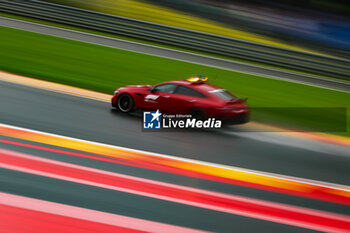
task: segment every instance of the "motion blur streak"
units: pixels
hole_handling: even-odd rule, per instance
[[[233,167],[199,161],[135,150],[114,146],[81,140],[42,132],[1,124],[0,125],[0,134],[6,136],[48,144],[112,157],[132,161],[143,164],[146,169],[151,165],[152,169],[165,172],[178,174],[222,182],[261,189],[301,196],[343,204],[350,205],[350,191],[349,187],[314,181],[282,176],[237,168]]]
[[[102,158],[90,155],[83,154],[79,153],[66,151],[62,150],[49,148],[41,146],[32,145],[24,143],[17,142],[6,140],[0,139],[0,142],[3,143],[15,145],[25,147],[41,150],[53,152],[57,153],[70,155],[75,156],[103,161],[112,163],[116,163],[124,165],[132,166],[136,166],[137,165],[130,162],[127,162],[115,159],[116,158]],[[137,166],[140,167],[142,166]]]
[[[121,232],[145,232],[131,229],[91,222],[62,216],[58,215],[49,214],[31,210],[7,206],[5,205],[0,205],[0,214],[2,225],[2,233],[26,232],[45,233],[49,231],[54,232],[77,233],[86,233],[97,232],[112,233],[116,231]],[[18,224],[19,221],[22,224]]]
[[[62,84],[50,82],[48,81],[40,80],[28,77],[23,78],[25,77],[15,74],[8,73],[6,72],[0,71],[0,80],[4,81],[9,82],[20,84],[53,91],[82,97],[108,102],[110,102],[112,95],[110,95],[94,91],[92,91],[76,87],[74,87]]]
[[[7,82],[39,88],[56,92],[97,100],[106,102],[110,103],[110,101],[113,95],[110,95],[98,92],[75,87],[32,78],[15,74],[0,71],[0,80]],[[350,146],[350,139],[347,137],[337,135],[321,133],[311,132],[287,132],[283,132],[287,129],[271,125],[263,124],[256,122],[251,122],[245,126],[250,130],[254,130],[272,132],[279,132],[289,136],[300,138],[304,138],[314,140],[321,142],[343,146]]]
[[[2,227],[1,232],[34,232],[38,233],[43,232],[67,232],[77,233],[94,232],[170,232],[198,233],[202,231],[150,221],[108,213],[77,207],[46,201],[30,198],[0,192],[0,214]]]
[[[350,219],[346,216],[287,205],[253,199],[192,188],[144,179],[105,171],[42,158],[12,151],[0,149],[1,160],[0,167],[13,170],[74,182],[135,194],[179,203],[234,214],[275,222],[297,226],[316,230],[337,231],[344,231],[350,229]]]

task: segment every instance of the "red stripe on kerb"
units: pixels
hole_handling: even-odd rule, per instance
[[[119,164],[141,168],[145,169],[149,169],[158,171],[163,172],[192,177],[236,185],[276,192],[299,196],[309,198],[349,205],[349,198],[335,194],[327,192],[321,188],[310,193],[301,192],[282,188],[242,181],[234,179],[230,179],[193,171],[176,168],[170,166],[157,164],[155,163],[144,161],[138,161],[129,159],[110,157],[105,155],[95,154],[104,157],[100,157],[62,150],[50,148],[6,140],[0,139],[0,142],[25,147],[47,151],[75,156],[107,162]]]
[[[80,153],[67,151],[63,150],[50,148],[41,146],[34,145],[18,142],[8,140],[0,139],[0,142],[3,143],[19,146],[24,147],[40,150],[52,152],[56,153],[70,155],[85,158],[97,160],[106,162],[122,164],[123,165],[131,166],[135,165],[131,162],[127,161],[123,161],[123,159],[111,158],[110,157],[106,158],[89,155]],[[102,156],[106,157],[107,156],[101,155]]]
[[[60,232],[84,233],[99,232],[145,232],[168,233],[175,233],[179,232],[190,233],[203,233],[204,231],[178,226],[141,219],[104,212],[52,202],[0,192],[0,219],[1,233],[7,232],[11,233],[15,232],[26,233],[31,232],[35,233]]]
[[[1,160],[1,167],[20,171],[85,184],[150,197],[213,210],[255,218],[307,228],[324,231],[348,231],[350,228],[350,217],[321,211],[264,201],[232,195],[224,194],[213,192],[155,181],[134,177],[66,163],[4,150],[0,150]]]
[[[53,232],[76,233],[86,233],[101,232],[105,233],[126,232],[133,233],[144,232],[140,231],[126,228],[104,224],[83,220],[68,217],[46,213],[25,209],[3,205],[0,205],[0,224],[2,233],[42,233]]]

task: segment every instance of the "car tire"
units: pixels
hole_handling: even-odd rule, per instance
[[[119,96],[116,102],[117,102],[116,105],[117,105],[116,107],[120,112],[129,113],[127,112],[132,112],[134,109],[134,101],[131,95],[127,94],[123,94]]]
[[[202,120],[206,119],[206,115],[204,111],[202,109],[198,108],[195,108],[191,109],[191,110],[189,114],[193,117],[191,118],[194,118],[198,120]]]

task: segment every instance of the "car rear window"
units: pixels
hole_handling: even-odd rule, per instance
[[[223,89],[219,89],[210,91],[209,92],[213,94],[219,98],[226,101],[230,101],[236,99],[236,97],[225,90]]]
[[[178,94],[189,96],[198,97],[200,98],[204,98],[207,97],[203,94],[191,88],[185,86],[179,85],[176,90],[175,93]]]

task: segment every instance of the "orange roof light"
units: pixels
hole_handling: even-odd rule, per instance
[[[193,82],[197,82],[201,79],[198,77],[192,77],[185,80],[188,80],[186,81]]]
[[[185,80],[190,82],[193,83],[203,83],[207,81],[208,79],[208,77],[204,77],[196,76],[195,77],[191,77]]]

